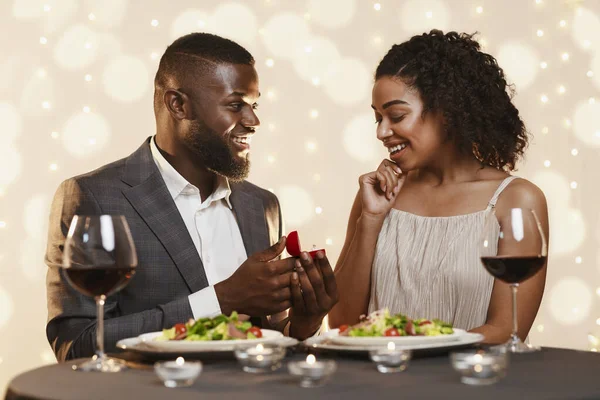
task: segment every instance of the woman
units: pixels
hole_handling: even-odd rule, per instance
[[[493,209],[499,218],[514,208],[535,209],[547,234],[548,230],[547,206],[544,194],[532,182],[509,175],[529,142],[525,126],[512,102],[503,72],[493,57],[480,51],[480,45],[469,35],[434,30],[391,48],[376,70],[372,99],[378,138],[389,151],[391,160],[384,160],[378,169],[359,177],[360,188],[350,214],[346,239],[335,271],[341,300],[330,313],[330,326],[356,323],[361,315],[386,307],[414,318],[438,318],[453,323],[455,327],[482,333],[487,343],[503,343],[511,336],[511,292],[509,286],[487,274],[479,259],[479,242],[486,217]],[[525,339],[542,300],[546,271],[545,265],[540,272],[522,284],[518,296],[519,337]]]

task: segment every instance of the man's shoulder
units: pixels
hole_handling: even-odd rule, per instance
[[[127,157],[116,161],[111,162],[96,169],[82,174],[71,177],[65,180],[62,184],[75,184],[79,186],[84,186],[88,188],[100,186],[112,186],[115,182],[119,182],[126,164]]]

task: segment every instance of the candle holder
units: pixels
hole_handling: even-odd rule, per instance
[[[237,346],[234,352],[235,356],[241,365],[243,370],[250,373],[261,373],[274,371],[281,367],[281,360],[285,357],[286,349],[280,345],[265,343],[260,343],[256,345]]]
[[[317,361],[313,354],[307,356],[306,360],[289,362],[288,365],[288,370],[291,375],[300,379],[299,386],[306,388],[323,386],[336,370],[337,366],[336,362],[332,360],[324,361]]]
[[[453,368],[461,374],[461,382],[471,385],[487,385],[495,383],[505,376],[508,363],[508,356],[506,352],[499,349],[487,351],[477,350],[452,353],[450,359]]]
[[[198,361],[185,361],[182,357],[178,357],[175,361],[168,361],[156,362],[154,365],[155,372],[163,382],[164,386],[170,388],[183,387],[187,387],[192,385],[200,374],[202,370],[202,363]]]
[[[379,372],[384,373],[393,373],[405,371],[407,369],[411,356],[411,351],[399,348],[396,348],[395,343],[389,342],[386,348],[374,349],[369,352],[370,358],[376,365]]]

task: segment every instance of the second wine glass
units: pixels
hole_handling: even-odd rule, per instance
[[[108,215],[94,216],[81,216],[77,215],[72,220],[66,241],[63,257],[63,272],[66,279],[77,291],[94,299],[96,303],[97,313],[96,340],[97,348],[96,355],[90,360],[76,367],[80,371],[117,372],[125,368],[125,364],[117,359],[107,357],[104,351],[104,305],[107,297],[117,292],[125,287],[134,274],[137,263],[137,257],[135,248],[127,222],[123,216],[112,216]]]
[[[545,266],[547,258],[547,245],[546,234],[534,210],[521,208],[514,208],[506,215],[498,218],[494,211],[487,214],[481,246],[481,260],[486,270],[494,277],[510,285],[512,293],[512,314],[513,324],[511,337],[506,344],[507,351],[515,353],[537,352],[539,348],[525,343],[518,337],[517,306],[517,292],[519,284],[534,276]]]

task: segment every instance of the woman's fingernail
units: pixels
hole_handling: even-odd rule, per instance
[[[301,264],[299,260],[296,260],[295,265],[297,270],[298,268],[298,271],[301,267]]]
[[[293,272],[292,275],[292,280],[294,281],[298,281],[298,276],[297,272]]]
[[[308,260],[308,254],[306,252],[302,252],[300,256],[304,261]]]

